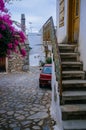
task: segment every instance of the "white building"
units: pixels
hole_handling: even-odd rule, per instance
[[[28,36],[29,41],[29,45],[31,48],[29,52],[29,58],[30,66],[39,66],[40,65],[40,61],[45,61],[45,57],[43,45],[42,41],[42,37],[41,33],[29,33]]]
[[[57,10],[56,8],[57,16],[57,33],[58,43],[70,42],[71,45],[71,42],[77,42],[78,44],[80,55],[80,58],[83,63],[85,72],[86,70],[86,56],[85,58],[86,54],[86,12],[85,14],[86,10],[86,0],[57,0]]]
[[[61,68],[60,75],[60,80],[58,77],[58,80],[60,83],[59,87],[60,91],[60,101],[62,121],[62,125],[64,130],[76,130],[74,129],[81,130],[79,129],[83,130],[86,129],[86,116],[84,118],[84,116],[86,113],[86,89],[84,89],[84,87],[86,88],[86,57],[85,59],[86,53],[86,12],[86,0],[57,0],[56,6],[57,8],[56,7],[57,16],[56,14],[57,20],[57,28],[56,33],[58,41],[59,51],[60,59],[61,57],[60,67],[56,68],[58,73],[59,68]],[[78,68],[81,63],[82,67]],[[81,74],[82,72],[82,77],[80,76]],[[70,49],[71,47],[72,49],[72,50]]]

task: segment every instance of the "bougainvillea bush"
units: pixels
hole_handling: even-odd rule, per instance
[[[1,57],[10,56],[13,52],[18,53],[19,53],[23,56],[27,55],[26,54],[26,52],[24,48],[22,48],[22,43],[23,45],[26,39],[25,35],[24,34],[20,29],[20,31],[16,29],[13,25],[13,23],[9,14],[8,11],[5,6],[6,6],[5,3],[6,5],[6,0],[4,3],[4,0],[0,0],[0,59]]]

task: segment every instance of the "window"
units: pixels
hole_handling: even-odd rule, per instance
[[[59,5],[59,27],[65,26],[64,25],[64,0],[60,0]]]
[[[52,67],[50,67],[52,66],[48,67],[47,66],[43,68],[42,73],[49,74],[53,73],[52,72]]]

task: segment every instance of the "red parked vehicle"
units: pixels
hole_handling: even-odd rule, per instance
[[[46,64],[43,66],[43,70],[42,68],[39,79],[39,87],[48,86],[52,87],[51,86],[51,82],[52,76],[52,64]]]

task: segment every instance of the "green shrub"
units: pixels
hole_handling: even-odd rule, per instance
[[[52,62],[52,58],[50,57],[49,56],[46,60],[47,65],[48,64],[51,64]]]

